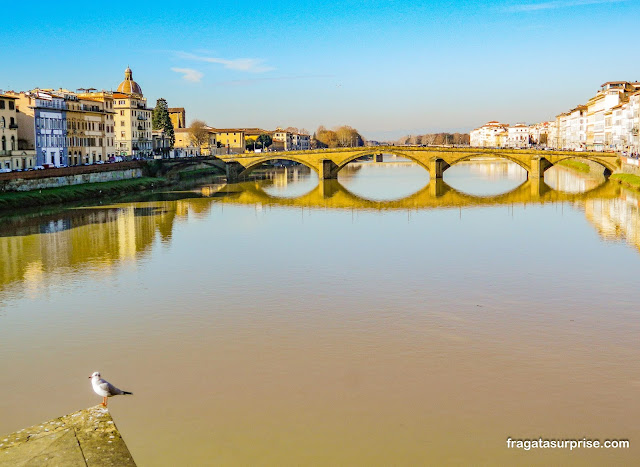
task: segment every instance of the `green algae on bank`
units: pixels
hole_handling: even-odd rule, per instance
[[[0,438],[0,466],[29,466],[33,465],[52,466],[132,466],[136,465],[107,408],[98,405],[34,426]]]
[[[632,174],[620,173],[616,174],[612,174],[610,178],[624,185],[637,190],[640,190],[640,176]]]
[[[557,164],[572,169],[582,173],[590,173],[590,169],[589,165],[583,162],[578,161],[569,159],[561,161]]]
[[[10,192],[0,193],[0,210],[18,209],[56,204],[111,196],[156,188],[167,184],[166,180],[159,178],[145,177],[136,179],[77,185],[22,192]]]

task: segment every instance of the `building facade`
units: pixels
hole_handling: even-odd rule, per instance
[[[24,130],[19,133],[24,147],[35,150],[35,165],[39,166],[54,167],[69,165],[67,145],[66,114],[66,103],[64,97],[49,90],[36,89],[28,92],[12,93],[16,98],[20,113],[19,119]]]
[[[517,125],[507,127],[507,136],[506,147],[513,148],[524,148],[529,147],[529,127],[522,123],[515,124]]]
[[[18,148],[18,118],[17,113],[16,98],[12,96],[4,94],[0,94],[0,169],[13,169],[12,157],[12,152]]]
[[[143,95],[141,87],[133,80],[131,68],[126,68],[125,73],[125,79],[118,87],[117,92],[113,92],[113,109],[115,113],[114,124],[115,154],[124,158],[136,158],[150,156],[153,151],[151,133],[152,129],[151,120],[151,109],[147,108],[147,102]]]
[[[500,148],[506,146],[508,137],[508,124],[503,124],[496,121],[491,121],[480,127],[470,132],[470,146],[475,147],[483,147]]]
[[[177,129],[186,128],[186,113],[184,108],[168,108],[168,112],[175,131]]]

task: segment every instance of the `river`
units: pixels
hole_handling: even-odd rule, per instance
[[[319,183],[314,174],[299,168],[277,169],[261,180],[232,186],[210,185],[123,202],[38,212],[0,220],[0,433],[8,433],[100,402],[87,378],[94,371],[134,396],[110,398],[109,409],[139,466],[208,465],[630,465],[639,458],[640,324],[639,316],[640,235],[639,196],[614,184],[552,167],[541,185],[526,181],[526,172],[510,162],[480,161],[451,167],[437,184],[420,166],[386,156],[384,163],[357,162],[344,169],[337,181]],[[507,449],[506,439],[630,439],[631,449]]]

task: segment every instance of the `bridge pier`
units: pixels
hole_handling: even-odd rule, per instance
[[[322,180],[337,179],[338,165],[330,159],[321,159],[319,162],[319,171],[318,169],[319,179]]]
[[[320,179],[318,188],[320,196],[324,199],[330,198],[336,194],[341,188],[337,180],[324,179]]]
[[[533,201],[543,196],[552,189],[544,182],[544,177],[539,178],[531,178],[527,181],[530,183],[530,190]]]
[[[443,179],[443,172],[451,166],[444,160],[439,158],[436,158],[429,161],[428,168],[430,175],[430,179]]]
[[[435,197],[433,198],[438,198],[442,196],[449,190],[449,186],[444,182],[442,178],[434,178],[430,180],[428,187],[430,196]]]
[[[528,173],[528,177],[532,179],[544,179],[544,172],[553,165],[553,164],[543,157],[539,156],[535,156],[531,158],[531,169]]]
[[[231,161],[226,163],[225,169],[226,173],[227,183],[239,183],[239,176],[245,168],[239,162]]]
[[[381,153],[379,154],[374,154],[374,162],[380,163],[383,162],[383,154]]]

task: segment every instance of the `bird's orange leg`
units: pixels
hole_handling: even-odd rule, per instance
[[[107,397],[103,397],[103,401],[102,405],[105,407],[107,407]]]

